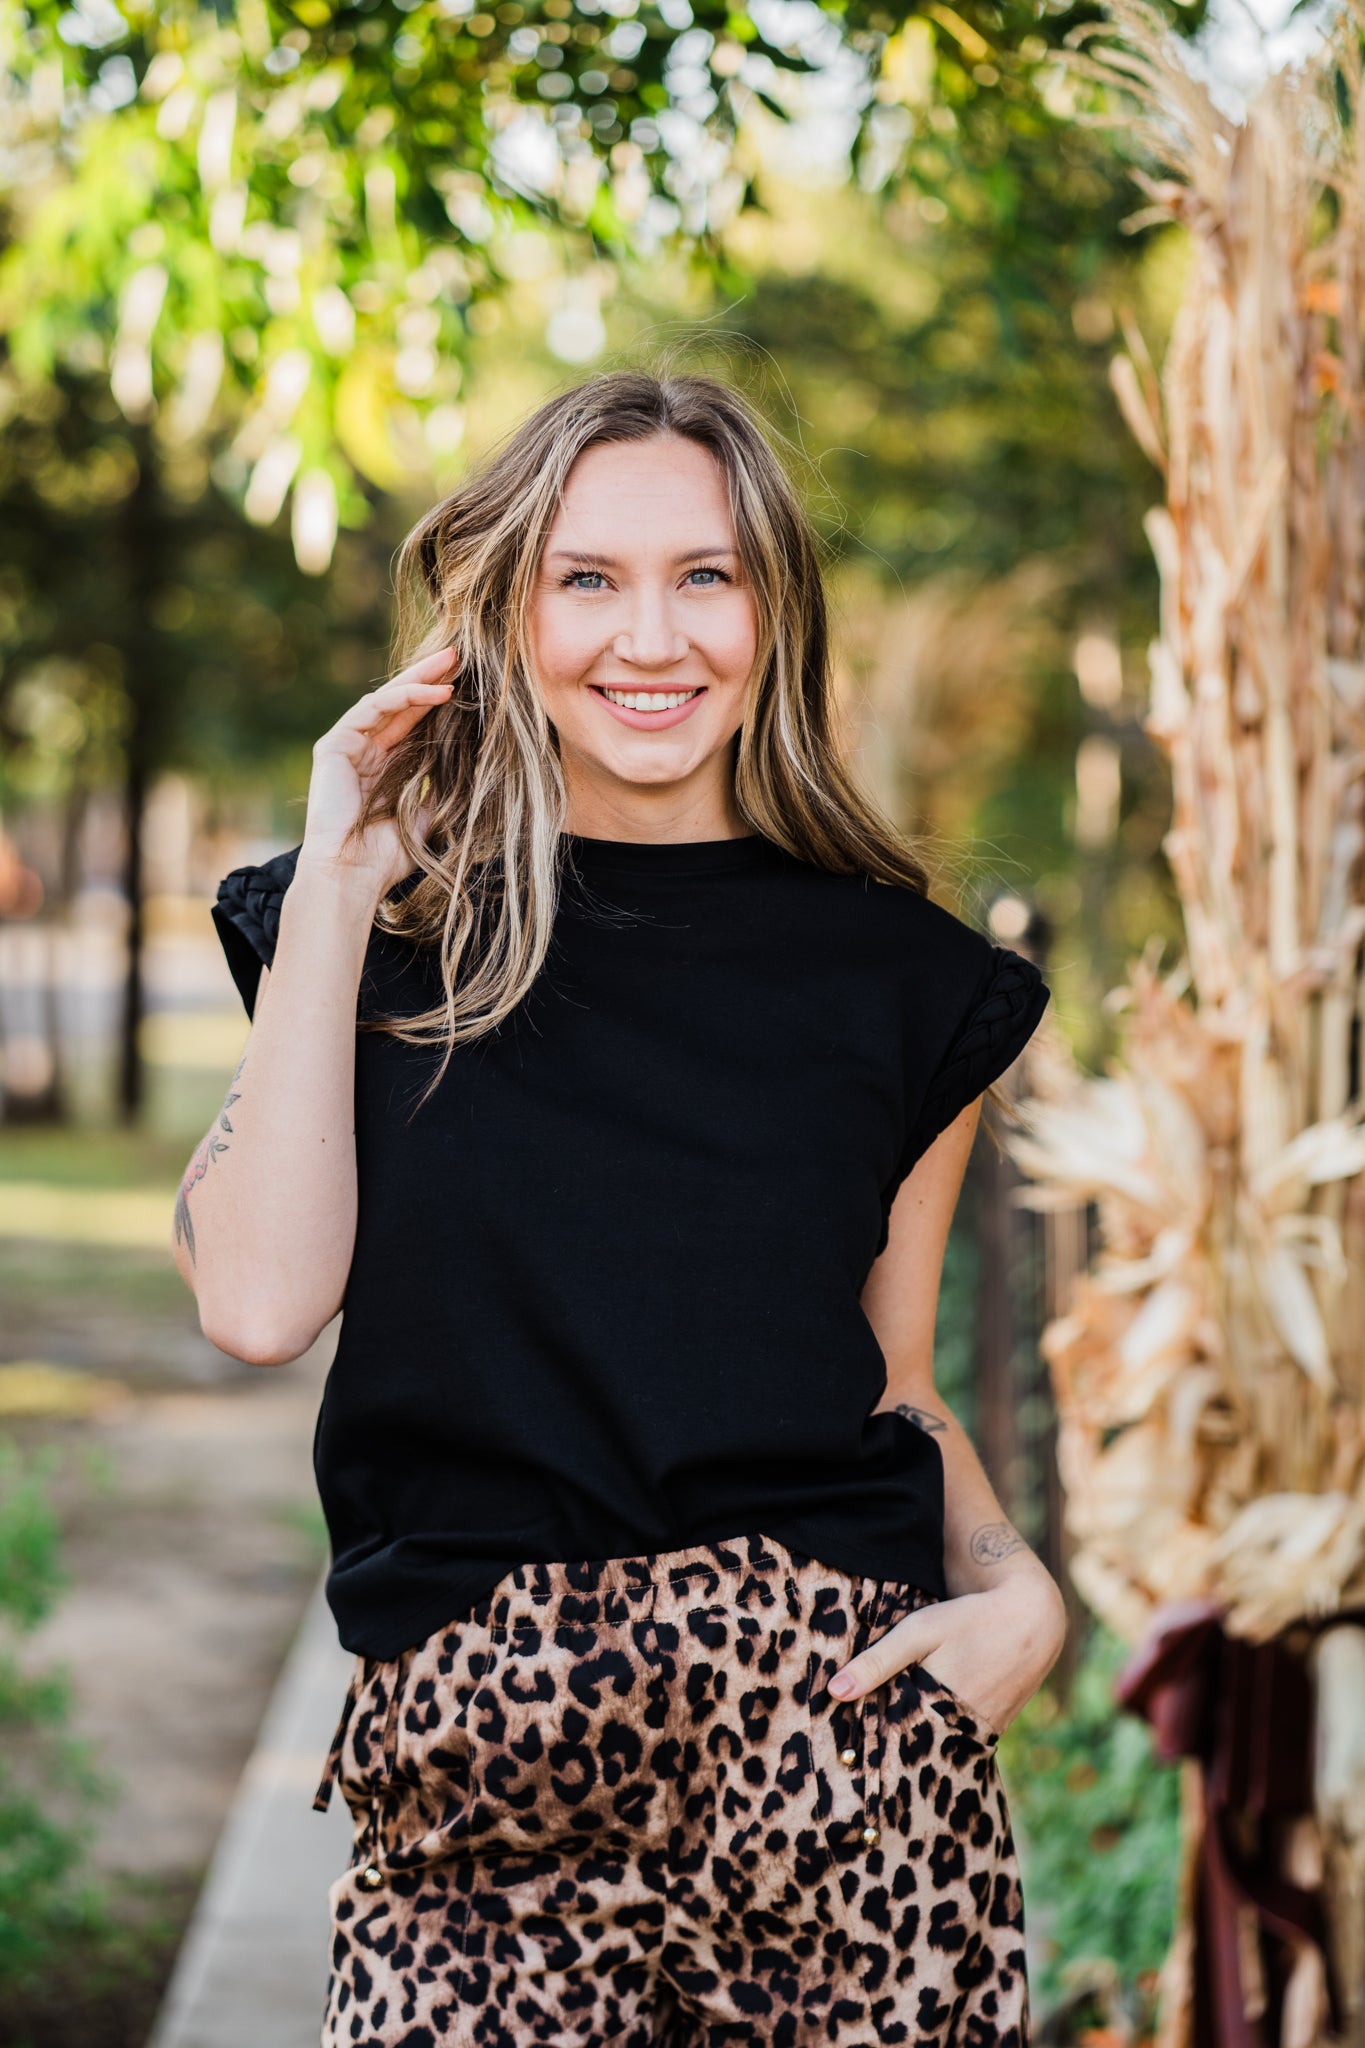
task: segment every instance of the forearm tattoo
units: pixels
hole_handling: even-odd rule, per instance
[[[982,1525],[973,1532],[969,1547],[972,1559],[976,1564],[991,1565],[1000,1563],[1028,1546],[1008,1522],[1001,1521]]]
[[[902,1402],[896,1405],[894,1412],[905,1417],[926,1432],[932,1434],[943,1433],[947,1428],[946,1420],[925,1408]]]
[[[218,1129],[230,1135],[233,1128],[227,1112],[239,1098],[240,1091],[235,1087],[244,1069],[246,1058],[244,1054],[235,1072],[217,1121],[217,1130],[211,1128],[196,1150],[182,1179],[176,1200],[174,1220],[175,1243],[187,1246],[192,1265],[196,1260],[195,1236],[188,1201],[190,1190],[204,1178],[211,1160],[220,1153],[230,1149],[227,1143],[216,1134]]]

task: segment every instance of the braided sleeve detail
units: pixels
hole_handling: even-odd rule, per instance
[[[1012,950],[995,947],[986,981],[927,1090],[916,1133],[922,1148],[1013,1064],[1040,1021],[1050,996],[1038,966]],[[923,1135],[927,1126],[933,1126],[930,1138]]]
[[[301,847],[295,847],[262,864],[234,869],[220,883],[210,911],[234,980],[249,1017],[253,1015],[262,964],[271,965],[278,938],[282,901],[295,871]]]

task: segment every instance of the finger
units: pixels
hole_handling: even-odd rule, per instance
[[[382,727],[366,734],[365,738],[385,756],[399,745],[422,719],[439,708],[444,698],[403,708],[390,715]]]
[[[438,650],[405,668],[364,694],[351,709],[352,713],[364,707],[370,717],[375,707],[386,709],[393,705],[409,702],[414,690],[450,690],[453,686],[453,672],[460,664],[459,650],[452,645]]]
[[[454,687],[453,681],[426,682],[395,680],[366,693],[343,715],[332,730],[355,733],[368,738],[381,739],[386,748],[395,743],[429,710],[446,701]]]
[[[838,1698],[855,1698],[879,1686],[911,1664],[921,1663],[942,1645],[943,1628],[917,1615],[908,1617],[886,1632],[832,1676],[827,1689]]]
[[[363,722],[359,729],[370,729],[391,713],[413,703],[427,704],[438,701],[454,688],[453,679],[428,679],[397,677],[364,694],[344,717],[353,720],[358,712],[363,714]]]
[[[402,669],[393,677],[389,679],[390,683],[402,683],[410,681],[430,681],[448,677],[459,664],[461,656],[457,647],[449,646],[437,650]]]

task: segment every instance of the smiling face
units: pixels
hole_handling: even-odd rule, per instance
[[[572,830],[596,837],[728,837],[744,830],[733,792],[734,739],[741,725],[758,644],[757,614],[739,557],[722,471],[705,447],[667,432],[642,440],[594,445],[574,463],[538,565],[528,623],[533,678],[559,740]]]

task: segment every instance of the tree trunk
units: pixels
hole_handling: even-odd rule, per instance
[[[142,972],[143,916],[142,877],[142,846],[147,787],[145,764],[134,732],[130,732],[127,749],[124,796],[125,818],[125,842],[123,886],[128,908],[125,973],[120,1015],[117,1100],[119,1117],[124,1124],[138,1121],[145,1101],[144,1075],[140,1047],[140,1028],[146,1005]]]
[[[124,652],[129,721],[125,744],[125,848],[123,884],[128,910],[126,965],[121,1009],[118,1072],[118,1112],[122,1123],[138,1121],[145,1103],[145,1074],[139,1046],[145,1008],[143,972],[143,828],[152,768],[154,722],[159,695],[160,639],[151,618],[152,598],[164,572],[159,532],[157,468],[154,443],[145,426],[131,433],[138,460],[138,481],[127,503],[123,527],[128,575]]]

